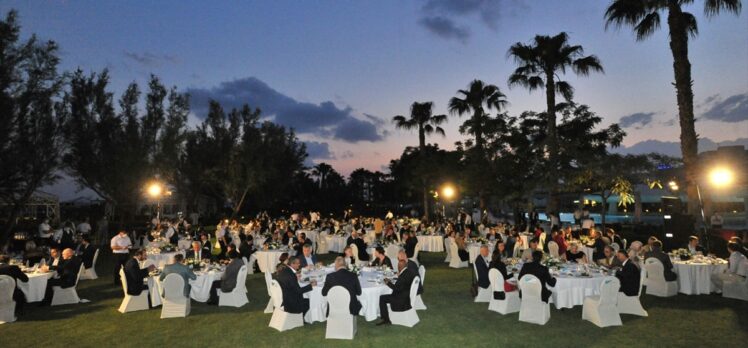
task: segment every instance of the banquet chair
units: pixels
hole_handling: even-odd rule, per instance
[[[621,326],[622,322],[617,307],[618,292],[620,287],[620,281],[615,277],[609,276],[604,278],[600,288],[600,296],[589,296],[584,298],[583,306],[582,319],[587,320],[600,327],[617,326]]]
[[[427,308],[424,302],[423,302],[421,294],[417,294],[415,304],[412,306],[417,310],[426,310]],[[422,287],[425,280],[425,268],[422,264],[419,267],[419,275],[421,287]]]
[[[522,293],[519,315],[519,321],[537,324],[544,325],[550,320],[550,305],[542,300],[541,294],[542,284],[535,275],[526,274],[518,282],[519,288]]]
[[[502,273],[497,269],[494,268],[490,269],[488,274],[491,285],[489,289],[492,291],[489,303],[488,310],[497,312],[501,314],[508,314],[518,312],[520,309],[521,302],[518,291],[514,291],[508,292],[504,291],[504,279]],[[493,292],[497,292],[503,290],[505,294],[505,299],[501,300],[495,299],[493,296]]]
[[[488,303],[492,297],[492,291],[490,286],[487,288],[483,288],[479,286],[477,286],[478,293],[474,299],[474,302],[483,302]],[[477,281],[478,277],[478,273],[476,264],[474,262],[472,267],[474,272],[476,281]]]
[[[51,303],[52,306],[61,305],[72,304],[76,304],[80,302],[76,289],[82,273],[85,267],[81,264],[79,271],[77,275],[75,284],[68,288],[63,288],[59,286],[53,286],[53,295]]]
[[[82,274],[81,275],[81,279],[84,280],[93,280],[98,279],[98,277],[95,271],[95,268],[97,261],[100,249],[97,249],[95,252],[91,268],[84,268],[84,270]]]
[[[127,280],[123,268],[119,272],[122,286],[124,294],[124,298],[118,310],[120,313],[124,313],[142,310],[148,310],[149,308],[148,295],[149,297],[149,291],[143,291],[137,296],[127,294]]]
[[[265,281],[269,298],[269,301],[264,311],[265,314],[268,314],[273,313],[274,308],[274,304],[272,296],[272,276],[271,272],[267,271],[269,272],[264,272]]]
[[[413,261],[417,264],[420,265],[418,258],[419,251],[421,250],[421,244],[422,243],[418,242],[415,247],[413,257],[409,258],[409,259]]]
[[[452,241],[450,241],[450,258],[449,267],[454,268],[463,268],[468,267],[468,261],[461,261],[460,256],[459,258],[458,248],[456,243]]]
[[[237,284],[231,292],[224,292],[220,289],[216,290],[219,298],[219,306],[241,307],[249,302],[247,296],[246,284],[247,270],[247,265],[241,267],[237,275]]]
[[[254,274],[254,265],[256,264],[257,260],[256,256],[253,253],[249,258],[243,257],[244,264],[247,266],[247,270],[248,274]],[[245,289],[246,291],[246,286]]]
[[[662,297],[668,297],[675,296],[678,291],[678,280],[667,282],[664,277],[664,266],[658,259],[650,257],[645,260],[645,266],[647,278],[646,279],[646,294]]]
[[[445,263],[449,263],[451,260],[451,252],[450,245],[452,242],[452,238],[450,237],[445,237],[444,240],[445,249],[446,253]]]
[[[271,280],[271,298],[273,302],[274,308],[269,327],[273,328],[281,332],[289,330],[294,328],[303,326],[303,313],[289,313],[284,310],[282,306],[283,298],[282,290],[279,284],[275,280]]]
[[[352,251],[356,265],[360,267],[362,267],[366,265],[366,262],[359,259],[358,248],[356,244],[350,244],[349,246],[352,250]]]
[[[329,245],[328,247],[326,236],[327,238],[327,232],[323,232],[318,235],[317,242],[316,254],[328,254],[329,252]]]
[[[618,295],[617,307],[620,314],[627,314],[640,316],[647,317],[648,315],[647,311],[643,309],[640,300],[643,285],[646,278],[646,270],[642,269],[640,279],[640,284],[638,294],[635,296],[626,296],[623,292],[619,292]]]
[[[184,280],[181,275],[173,273],[167,275],[161,285],[163,292],[161,296],[162,304],[161,319],[168,318],[185,317],[190,314],[191,306],[191,302],[190,297],[184,295]]]
[[[13,295],[16,285],[15,279],[7,275],[0,275],[0,324],[2,324],[16,321],[15,312],[16,303],[13,299]]]
[[[554,241],[550,241],[548,244],[548,246],[549,252],[551,257],[555,258],[559,258],[559,248],[558,244]]]
[[[328,313],[325,339],[353,339],[357,330],[357,320],[356,316],[352,315],[349,308],[350,296],[349,292],[341,286],[334,286],[329,291],[327,297],[329,313]]]
[[[412,327],[419,322],[419,318],[415,309],[412,305],[416,300],[419,281],[420,283],[419,277],[415,277],[411,285],[410,292],[410,298],[411,308],[405,311],[399,312],[392,310],[389,304],[387,306],[387,310],[389,311],[392,324],[404,326],[408,327]]]
[[[725,298],[729,298],[741,300],[748,301],[748,279],[735,276],[729,279],[725,279],[723,282],[722,296]]]

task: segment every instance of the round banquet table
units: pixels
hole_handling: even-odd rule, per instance
[[[347,238],[344,236],[332,235],[325,236],[328,247],[328,250],[332,252],[343,253],[346,246],[346,242]]]
[[[254,253],[257,259],[257,263],[259,268],[261,272],[275,272],[276,267],[280,261],[279,260],[280,255],[285,252],[289,252],[287,250],[277,249],[275,250],[259,250]]]
[[[383,284],[377,284],[377,273],[373,272],[361,271],[359,278],[362,290],[362,294],[357,297],[362,306],[362,310],[358,314],[364,317],[366,321],[375,321],[379,315],[379,299],[380,295],[392,293],[392,290],[387,286]],[[318,285],[309,292],[305,293],[304,297],[310,299],[310,308],[305,317],[305,321],[310,322],[322,322],[326,321],[328,304],[326,297],[321,295],[324,282],[318,281]],[[329,273],[334,270],[330,267],[323,269],[325,274]],[[302,287],[309,283],[300,283]]]
[[[416,237],[421,245],[421,251],[426,252],[444,252],[444,241],[442,236],[434,235],[420,235]]]
[[[478,243],[471,243],[466,246],[469,254],[469,263],[473,263],[476,258],[480,253],[480,247],[484,244]],[[494,247],[495,243],[495,241],[489,241],[485,244],[488,246],[489,250],[489,257],[490,257]]]
[[[26,274],[30,281],[26,282],[18,281],[16,286],[24,293],[27,302],[38,302],[43,300],[45,293],[47,282],[56,272],[49,272],[45,273],[26,273]]]
[[[200,302],[207,302],[209,298],[211,285],[215,280],[220,280],[223,274],[223,271],[217,270],[211,270],[209,271],[199,271],[195,272],[197,279],[189,281],[191,288],[190,295],[191,299]],[[151,299],[152,306],[158,306],[162,304],[160,295],[161,293],[161,282],[158,275],[154,276],[150,276],[147,281]],[[241,286],[239,283],[237,286]]]
[[[151,262],[153,264],[158,268],[162,268],[172,260],[174,255],[179,254],[184,255],[183,251],[177,251],[173,252],[165,252],[154,254],[150,254],[152,253],[147,254],[147,262]]]
[[[711,275],[714,273],[723,273],[727,268],[727,262],[723,260],[718,261],[715,265],[704,261],[699,262],[691,261],[679,261],[673,261],[674,272],[678,274],[679,292],[688,295],[709,294],[715,290],[714,286],[711,281]]]
[[[595,260],[593,259],[594,251],[595,249],[591,247],[586,246],[582,244],[580,244],[579,250],[583,252],[584,252],[587,257],[588,262],[592,263]]]
[[[556,284],[552,289],[552,294],[551,298],[557,309],[564,308],[570,308],[584,304],[584,298],[588,296],[599,295],[599,289],[606,275],[593,273],[588,277],[566,275],[556,275]]]

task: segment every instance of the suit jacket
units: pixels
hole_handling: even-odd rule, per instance
[[[358,315],[362,307],[362,306],[357,297],[357,296],[362,294],[360,283],[357,276],[353,273],[343,268],[327,275],[326,277],[324,286],[322,290],[322,295],[327,296],[330,289],[335,286],[343,286],[349,293],[350,297],[349,310],[352,315]]]
[[[201,242],[202,248],[201,246],[202,254],[203,256],[210,257],[212,254],[213,245],[211,244],[210,240],[208,240],[203,243],[201,240]]]
[[[209,260],[211,255],[210,252],[206,252],[204,248],[199,251],[199,257],[203,260]],[[198,258],[198,254],[192,249],[188,250],[185,255],[185,258],[188,259],[193,258],[191,259],[196,259]]]
[[[297,255],[301,255],[303,252],[303,247],[307,242],[308,244],[309,240],[305,239],[301,241],[297,238],[293,240],[292,245],[292,249],[295,250]]]
[[[169,264],[164,267],[159,279],[163,281],[167,275],[172,273],[179,274],[183,278],[184,282],[184,296],[188,298],[190,297],[190,293],[191,287],[189,283],[189,279],[195,280],[196,276],[191,269],[187,266],[183,264],[179,263],[172,263],[174,264]]]
[[[604,254],[605,242],[601,239],[603,238],[596,238],[594,242],[590,247],[592,247],[595,249],[593,253],[593,260],[596,260],[601,259],[605,257]]]
[[[484,258],[480,255],[477,256],[474,262],[477,273],[477,280],[478,286],[485,289],[490,287],[490,281],[488,275],[489,267]]]
[[[301,288],[295,273],[290,267],[287,267],[278,273],[276,279],[282,289],[283,297],[282,305],[285,311],[291,313],[301,313],[305,310],[303,294],[312,290],[311,284]]]
[[[143,280],[148,277],[150,271],[146,268],[141,269],[140,265],[138,260],[134,258],[130,258],[125,264],[124,271],[127,283],[127,294],[131,295],[136,296],[140,295],[145,288]]]
[[[347,245],[354,244],[357,246],[358,250],[358,256],[359,260],[364,261],[368,261],[369,259],[369,255],[367,251],[367,246],[363,239],[359,238],[354,239],[350,236],[347,240]]]
[[[620,281],[620,292],[623,292],[627,296],[638,296],[640,281],[640,271],[638,267],[630,260],[626,261],[621,270],[617,271],[615,275]]]
[[[51,255],[50,256],[45,258],[45,262],[49,269],[50,270],[56,270],[62,262],[63,260],[60,255],[57,258],[58,264],[55,266],[53,266],[53,264],[55,260],[55,258],[52,258]]]
[[[24,273],[21,270],[18,266],[5,264],[0,264],[0,275],[7,275],[15,279],[17,281],[28,282],[28,276]]]
[[[382,266],[386,266],[390,268],[391,269],[393,269],[391,261],[389,258],[390,257],[385,256],[381,262],[380,261],[378,258],[374,257],[371,263],[371,266],[375,267]]]
[[[415,237],[409,237],[404,246],[405,251],[408,258],[412,258],[414,256],[415,250],[417,243],[417,238]]]
[[[387,284],[392,290],[390,306],[393,311],[405,311],[411,309],[412,304],[410,302],[410,290],[413,279],[417,276],[407,267],[398,277],[396,284],[388,283]]]
[[[241,244],[239,248],[239,252],[242,257],[246,257],[249,261],[249,257],[255,252],[254,248],[245,242]]]
[[[72,258],[67,260],[62,259],[61,258],[56,270],[58,277],[61,281],[60,284],[61,288],[68,288],[74,286],[77,280],[77,279],[81,264],[80,258],[73,256]]]
[[[661,261],[664,267],[664,277],[666,281],[675,281],[677,278],[677,274],[674,273],[673,269],[673,265],[668,255],[659,250],[649,252],[645,253],[645,262],[647,258],[653,257]]]
[[[221,279],[221,291],[225,293],[233,291],[237,284],[237,280],[240,269],[244,264],[243,260],[239,258],[235,258],[228,264],[224,273]]]
[[[598,260],[597,261],[598,264],[609,268],[619,267],[622,266],[620,260],[619,262],[618,258],[613,255],[609,258],[605,258]]]
[[[299,267],[305,267],[309,265],[306,260],[305,256],[302,254],[300,254],[299,259],[300,257],[301,266]],[[316,255],[312,253],[310,256],[314,265],[317,261]]]
[[[541,297],[544,302],[548,302],[548,299],[551,294],[551,290],[547,289],[546,284],[552,286],[556,285],[556,279],[551,276],[547,267],[542,265],[537,262],[531,262],[523,265],[523,266],[520,272],[519,279],[521,280],[524,275],[529,274],[536,276],[540,281],[542,286]],[[521,297],[521,291],[520,294]]]
[[[81,256],[81,259],[83,264],[86,269],[90,269],[93,265],[93,259],[97,248],[91,244],[87,245],[89,246],[83,248]]]

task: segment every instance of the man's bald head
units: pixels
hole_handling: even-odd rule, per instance
[[[341,269],[346,268],[346,264],[345,259],[344,257],[339,256],[335,259],[334,263],[336,271],[337,270]]]
[[[62,255],[63,259],[67,259],[65,260],[72,258],[73,254],[74,256],[74,252],[71,248],[67,248],[63,250]]]

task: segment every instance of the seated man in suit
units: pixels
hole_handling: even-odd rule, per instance
[[[252,235],[247,235],[241,238],[243,238],[241,245],[239,246],[239,250],[241,257],[246,257],[248,261],[250,258],[254,253],[256,251],[254,247],[254,241]]]
[[[238,286],[237,281],[238,275],[241,268],[244,264],[243,260],[239,256],[238,252],[235,250],[229,250],[228,255],[230,262],[226,267],[225,271],[220,280],[217,280],[212,283],[210,291],[210,297],[206,304],[213,305],[218,305],[218,298],[217,289],[220,288],[222,292],[227,293],[233,291],[236,286]]]
[[[347,244],[345,244],[349,246],[354,243],[358,249],[358,256],[359,260],[364,261],[369,261],[370,258],[367,251],[367,246],[363,239],[360,238],[357,231],[353,230],[350,237],[347,240]]]
[[[532,262],[524,264],[520,272],[519,277],[520,282],[524,275],[533,275],[539,279],[542,287],[541,296],[542,301],[547,302],[552,292],[546,287],[549,286],[553,287],[556,283],[556,279],[550,275],[548,268],[540,263],[543,257],[542,251],[536,250],[532,252]],[[520,291],[520,297],[522,295]]]
[[[400,249],[398,253],[398,264],[400,260],[401,261],[406,261],[406,266],[410,272],[414,274],[415,276],[419,276],[420,275],[419,270],[419,266],[413,261],[408,258],[406,254],[404,249]],[[421,283],[419,282],[418,290],[417,294],[419,294],[419,295],[423,293],[423,288]]]
[[[489,250],[487,245],[481,245],[480,250],[480,254],[476,258],[474,262],[475,268],[477,272],[477,283],[480,288],[487,289],[490,287],[490,283],[488,275],[490,259],[489,261]]]
[[[598,265],[610,268],[620,267],[621,264],[618,258],[614,249],[610,245],[606,245],[604,249],[604,258],[597,260]]]
[[[713,273],[711,276],[711,280],[715,287],[718,293],[721,293],[724,285],[724,281],[744,281],[748,275],[748,258],[739,251],[743,247],[739,244],[734,242],[729,242],[727,246],[728,251],[730,254],[728,261],[728,268],[722,273]]]
[[[302,288],[299,284],[297,274],[301,267],[301,263],[299,257],[290,257],[287,262],[287,266],[277,272],[276,280],[282,289],[283,299],[282,305],[286,312],[295,314],[302,313],[305,315],[309,308],[309,299],[303,297],[304,293],[311,291],[313,286],[316,286],[316,281],[311,281],[310,284]]]
[[[690,235],[689,240],[687,247],[689,251],[692,255],[695,255],[700,252],[701,254],[706,256],[707,254],[706,250],[701,246],[699,244],[699,238],[695,236],[691,236]]]
[[[386,256],[384,248],[380,246],[377,246],[374,251],[374,257],[371,263],[371,266],[376,267],[386,266],[387,267],[391,269],[393,269],[392,264],[390,259]]]
[[[616,255],[617,259],[621,265],[621,269],[616,272],[615,275],[620,281],[620,292],[623,292],[627,296],[638,296],[639,292],[640,280],[641,280],[640,275],[641,271],[633,262],[629,260],[627,252],[620,248]]]
[[[306,237],[305,233],[302,232],[298,234],[297,238],[293,240],[292,245],[292,249],[296,251],[296,255],[301,255],[303,246],[310,242]]]
[[[212,256],[212,252],[213,246],[207,234],[203,233],[202,235],[201,233],[200,239],[202,254],[200,254],[204,257],[210,258]]]
[[[62,288],[68,288],[75,286],[80,269],[81,263],[80,259],[74,256],[74,250],[67,248],[62,251],[62,259],[57,267],[56,276],[48,280],[43,301],[40,304],[40,306],[46,306],[50,305],[54,294],[53,289],[54,286],[58,286]]]
[[[193,241],[191,244],[191,249],[186,251],[186,259],[194,259],[197,261],[210,260],[210,252],[207,252],[207,256],[205,249],[202,248],[202,244],[198,241]]]
[[[58,248],[50,248],[49,253],[50,253],[49,257],[45,258],[45,262],[46,264],[45,268],[42,269],[44,272],[56,270],[61,260],[60,253]]]
[[[416,247],[418,242],[415,233],[409,232],[406,231],[403,236],[404,240],[404,248],[406,252],[406,254],[408,258],[412,258],[414,256]]]
[[[124,268],[124,272],[127,283],[127,294],[134,296],[139,296],[145,289],[147,292],[148,286],[144,282],[149,275],[150,272],[154,270],[156,266],[152,264],[145,268],[140,269],[140,262],[147,260],[147,255],[145,249],[138,249],[135,253],[125,264]]]
[[[529,247],[523,251],[521,255],[521,259],[526,262],[528,262],[532,261],[532,256],[534,252],[535,251],[540,249],[538,249],[539,239],[537,238],[533,238],[528,241]]]
[[[176,254],[173,258],[173,262],[165,266],[162,271],[159,278],[162,282],[166,277],[168,275],[174,273],[179,275],[183,278],[184,282],[184,296],[188,298],[190,297],[191,284],[189,284],[189,280],[195,280],[197,277],[189,267],[183,264],[184,257],[180,254]],[[163,294],[163,288],[162,290],[162,296]]]
[[[93,263],[93,259],[97,248],[91,244],[90,238],[88,235],[84,235],[81,239],[81,243],[76,254],[79,258],[80,257],[85,268],[85,269],[89,269],[94,266]]]
[[[302,252],[299,254],[297,254],[302,268],[315,265],[317,261],[316,255],[312,254],[312,248],[311,244],[305,244],[302,248]]]
[[[408,269],[406,260],[400,259],[398,263],[398,269],[399,271],[397,281],[394,285],[389,279],[385,279],[385,284],[392,289],[392,293],[388,295],[381,295],[379,299],[380,314],[383,320],[376,324],[378,325],[390,325],[391,323],[389,316],[388,303],[393,311],[405,311],[411,309],[412,305],[410,302],[410,291],[413,280],[417,275]]]
[[[16,282],[16,286],[14,290],[12,298],[16,302],[15,311],[15,316],[20,316],[23,311],[23,307],[26,302],[26,298],[24,294],[20,289],[17,282],[28,282],[28,276],[24,273],[21,270],[18,266],[8,264],[9,260],[8,256],[4,255],[0,255],[0,275],[6,275],[12,277]]]
[[[350,298],[349,309],[351,314],[355,316],[359,314],[362,306],[357,297],[363,293],[357,276],[353,273],[347,270],[346,264],[343,257],[338,256],[334,263],[336,271],[327,275],[322,291],[322,296],[327,296],[330,289],[335,286],[341,286],[349,292]]]
[[[664,268],[664,276],[665,280],[669,282],[677,280],[677,274],[673,270],[673,265],[671,261],[669,256],[662,251],[662,241],[656,240],[652,243],[650,252],[645,253],[645,263],[647,258],[655,258],[659,260],[662,264]]]

